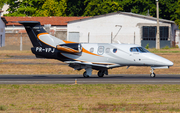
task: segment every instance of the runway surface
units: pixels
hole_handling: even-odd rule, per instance
[[[148,75],[126,75],[120,74],[122,75],[111,75],[105,76],[102,78],[97,77],[97,75],[92,75],[91,77],[87,78],[82,77],[82,75],[0,75],[0,84],[75,84],[75,81],[77,81],[77,84],[180,84],[180,75],[156,75],[156,78],[150,78],[150,76]]]

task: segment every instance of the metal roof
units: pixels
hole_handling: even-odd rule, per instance
[[[85,20],[96,18],[107,16],[117,14],[122,14],[136,17],[144,18],[152,20],[157,20],[157,18],[149,16],[148,16],[137,14],[130,12],[125,12],[117,11],[119,12],[115,12],[101,15],[89,17],[89,18],[80,19],[71,21],[69,21],[66,23],[76,22],[80,21]],[[170,20],[163,19],[159,19],[160,22],[170,23],[175,24],[175,22]]]

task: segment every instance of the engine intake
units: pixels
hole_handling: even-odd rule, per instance
[[[57,47],[57,51],[58,50],[70,53],[78,53],[82,52],[82,47],[80,43],[68,43],[70,44],[65,44],[57,45],[56,49]]]

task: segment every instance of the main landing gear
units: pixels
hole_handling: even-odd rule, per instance
[[[156,76],[154,72],[154,70],[155,69],[151,68],[151,72],[150,77],[153,78]]]
[[[106,70],[99,70],[98,74],[97,72],[98,77],[104,77],[104,74],[108,75],[108,71]]]
[[[83,77],[87,78],[91,76],[92,74],[92,68],[88,67],[90,68],[85,68],[86,71],[83,73]],[[108,75],[108,70],[99,70],[97,74],[99,78],[100,77],[104,77],[104,74]]]
[[[85,78],[88,78],[89,76],[86,71],[83,73],[83,77]]]

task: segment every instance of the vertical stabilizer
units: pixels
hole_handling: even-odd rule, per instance
[[[38,46],[42,47],[42,43],[37,37],[38,34],[42,33],[46,33],[46,32],[41,25],[40,22],[36,21],[19,21],[19,23],[23,25],[25,28],[32,43],[34,47],[40,47]]]

